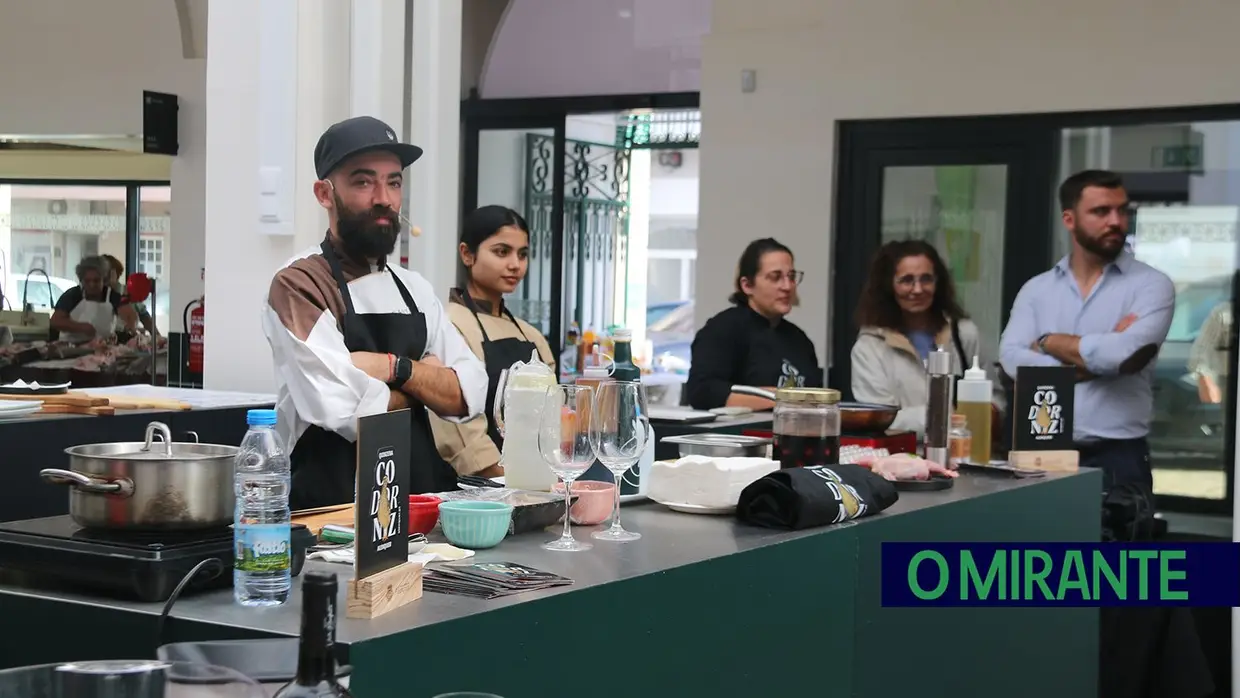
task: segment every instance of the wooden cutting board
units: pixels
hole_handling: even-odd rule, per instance
[[[346,504],[294,512],[290,518],[293,523],[305,524],[314,535],[318,535],[324,526],[331,524],[353,527],[354,523],[354,505]]]
[[[99,406],[82,406],[67,404],[45,404],[39,410],[39,414],[78,414],[96,416],[109,416],[115,414],[115,408],[107,405]]]
[[[121,410],[138,410],[143,409],[177,411],[192,410],[192,405],[183,401],[153,398],[137,398],[119,395],[115,396],[71,391],[66,393],[53,395],[1,395],[0,399],[9,400],[42,401],[45,405],[68,405],[78,407],[97,407],[106,406]]]

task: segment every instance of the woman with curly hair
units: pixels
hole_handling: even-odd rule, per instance
[[[851,385],[854,398],[858,401],[897,406],[900,410],[891,428],[924,433],[925,406],[928,400],[925,359],[938,346],[951,353],[954,373],[961,375],[979,352],[979,335],[977,327],[967,316],[957,299],[951,275],[935,247],[921,239],[888,242],[879,249],[872,262],[856,314],[859,335],[851,351]]]

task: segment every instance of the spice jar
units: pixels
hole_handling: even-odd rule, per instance
[[[773,418],[773,451],[782,468],[801,467],[819,465],[835,465],[839,464],[840,429],[841,421],[839,408],[840,394],[838,390],[815,388],[780,388],[777,392]]]
[[[952,414],[951,419],[951,429],[949,433],[950,453],[950,467],[954,469],[958,468],[960,462],[968,462],[970,457],[972,444],[972,435],[967,423],[967,416],[962,414]]]

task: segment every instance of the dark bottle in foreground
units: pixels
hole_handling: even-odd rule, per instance
[[[294,680],[277,691],[276,698],[291,698],[352,697],[348,690],[339,684],[336,678],[335,642],[336,626],[336,604],[338,585],[335,574],[319,572],[307,572],[303,575],[302,590],[302,616],[297,673]]]

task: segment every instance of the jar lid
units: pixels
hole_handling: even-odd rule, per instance
[[[821,404],[834,404],[840,401],[841,395],[839,391],[834,389],[795,387],[797,388],[781,388],[776,391],[777,402]]]

